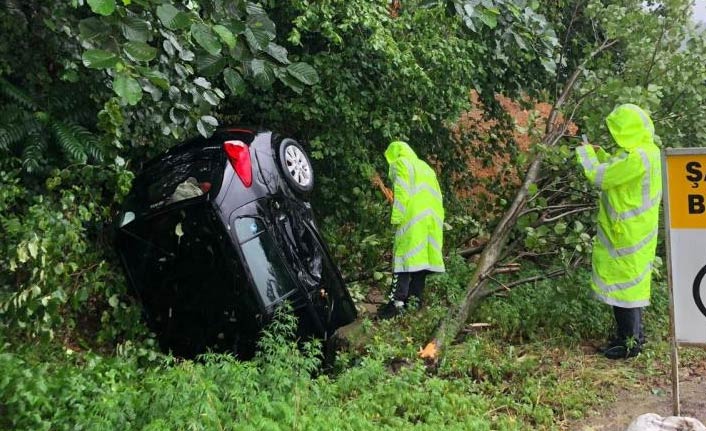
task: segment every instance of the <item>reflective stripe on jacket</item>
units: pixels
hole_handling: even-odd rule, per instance
[[[584,145],[577,149],[578,158],[589,181],[600,189],[600,196],[597,234],[593,242],[592,265],[592,287],[596,296],[607,304],[627,308],[643,307],[649,305],[652,262],[655,256],[658,232],[659,205],[661,200],[662,184],[660,150],[654,143],[654,126],[648,114],[636,105],[624,104],[613,110],[605,121],[615,141],[622,149],[614,158],[600,148],[597,153],[591,145]]]
[[[445,272],[442,253],[444,212],[441,192],[434,171],[423,161],[419,159],[409,145],[399,140],[390,144],[385,152],[385,156],[389,164],[389,175],[393,183],[394,200],[391,216],[391,223],[397,226],[394,243],[394,272],[414,272],[424,270],[439,272]]]

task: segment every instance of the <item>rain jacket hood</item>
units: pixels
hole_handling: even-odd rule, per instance
[[[402,158],[410,159],[414,160],[418,158],[416,154],[412,148],[406,143],[402,141],[394,141],[389,144],[387,149],[384,154],[386,159],[389,164],[393,164],[397,159]]]
[[[638,106],[633,104],[624,104],[617,107],[610,113],[606,119],[606,123],[611,134],[618,145],[627,151],[635,148],[641,144],[652,144],[654,139],[654,125],[648,114]]]

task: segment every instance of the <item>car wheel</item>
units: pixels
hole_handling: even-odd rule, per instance
[[[314,177],[312,165],[310,160],[303,148],[295,141],[291,139],[284,139],[281,143],[279,149],[279,162],[284,177],[287,182],[297,193],[305,195],[309,193],[313,190],[314,182]]]

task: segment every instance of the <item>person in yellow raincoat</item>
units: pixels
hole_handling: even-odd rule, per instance
[[[615,108],[606,119],[607,126],[620,151],[612,156],[599,147],[584,144],[577,149],[577,156],[587,179],[600,190],[597,234],[593,241],[591,286],[596,297],[603,302],[612,306],[617,328],[615,337],[602,351],[606,357],[613,359],[632,357],[640,353],[644,338],[642,327],[642,309],[649,305],[652,265],[655,255],[658,232],[659,206],[661,200],[662,186],[660,149],[654,144],[655,132],[653,123],[647,112],[633,104],[624,104]]]
[[[378,318],[388,318],[397,315],[407,304],[411,296],[415,297],[420,304],[427,274],[445,271],[442,252],[443,238],[444,209],[441,191],[435,173],[431,167],[419,158],[407,143],[400,141],[391,142],[384,154],[389,165],[389,176],[393,183],[393,205],[391,215],[391,223],[397,227],[395,235],[393,252],[394,258],[393,271],[397,278],[392,300],[378,311]]]

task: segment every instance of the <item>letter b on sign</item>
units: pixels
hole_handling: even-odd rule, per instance
[[[706,211],[706,207],[704,204],[704,196],[700,195],[690,194],[688,197],[688,202],[689,214],[701,214]]]

